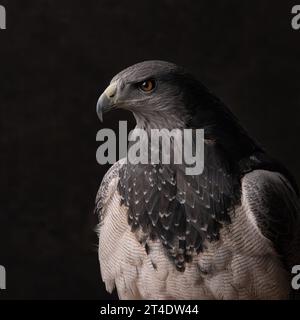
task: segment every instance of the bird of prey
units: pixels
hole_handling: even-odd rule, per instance
[[[157,163],[141,164],[132,164],[122,159],[115,163],[105,175],[96,198],[96,211],[99,216],[99,257],[102,278],[109,293],[116,287],[120,299],[287,299],[292,296],[291,281],[291,270],[293,265],[300,264],[300,225],[299,194],[295,180],[285,167],[268,155],[260,145],[251,138],[236,118],[223,103],[200,82],[182,67],[163,61],[146,61],[129,67],[115,76],[98,101],[97,112],[101,120],[103,113],[112,109],[121,108],[131,111],[136,119],[136,128],[141,128],[149,132],[153,129],[204,128],[204,171],[198,175],[186,175],[182,165]]]

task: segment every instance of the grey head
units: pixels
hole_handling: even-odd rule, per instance
[[[99,98],[97,106],[97,112],[101,122],[103,113],[118,108],[129,110],[134,113],[137,123],[137,127],[148,128],[178,128],[183,127],[188,115],[184,102],[184,85],[183,87],[184,78],[192,78],[185,70],[185,69],[169,62],[154,60],[139,63],[129,67],[114,76],[110,84]]]
[[[139,63],[129,67],[114,76],[109,85],[99,98],[97,105],[97,112],[101,121],[104,112],[119,108],[130,110],[135,116],[138,128],[147,129],[166,129],[199,128],[205,130],[205,138],[215,142],[235,161],[251,154],[256,150],[260,148],[247,133],[236,118],[224,104],[198,80],[182,67],[169,62],[153,60]]]

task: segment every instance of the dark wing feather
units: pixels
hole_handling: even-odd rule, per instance
[[[300,205],[298,196],[287,179],[280,173],[263,170],[255,170],[245,176],[246,180],[244,188],[250,208],[256,218],[258,225],[265,236],[272,241],[277,252],[280,256],[287,271],[290,272],[293,265],[300,264]]]

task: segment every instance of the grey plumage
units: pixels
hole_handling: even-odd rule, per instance
[[[130,67],[113,78],[114,90],[109,99],[102,95],[98,105],[98,112],[115,108],[125,108],[132,111],[137,121],[137,127],[147,130],[166,128],[205,128],[205,171],[199,176],[186,176],[181,165],[146,165],[125,163],[123,159],[112,167],[103,180],[96,199],[96,209],[100,217],[99,253],[102,276],[110,292],[116,284],[120,298],[248,299],[263,298],[277,299],[288,297],[290,290],[289,280],[291,266],[299,262],[299,203],[296,184],[287,170],[267,154],[245,131],[224,104],[182,68],[166,62],[150,61]],[[155,90],[146,94],[138,90],[139,84],[148,79],[155,80]]]

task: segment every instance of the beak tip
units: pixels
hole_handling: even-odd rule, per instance
[[[99,99],[97,103],[96,110],[96,112],[101,123],[103,122],[103,112],[102,108],[103,109],[101,105],[101,100]]]
[[[116,89],[117,87],[116,83],[113,83],[102,93],[98,100],[96,110],[98,117],[101,122],[103,122],[103,113],[104,113],[112,109],[114,105]]]

